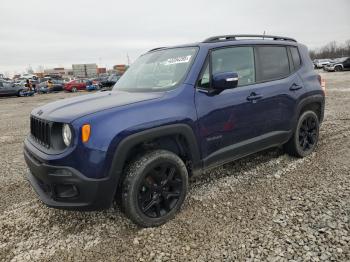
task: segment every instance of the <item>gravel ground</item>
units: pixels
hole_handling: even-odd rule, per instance
[[[158,228],[140,229],[127,220],[117,207],[101,212],[70,212],[47,208],[38,200],[25,178],[27,171],[22,154],[22,142],[29,129],[29,113],[33,108],[51,101],[71,96],[77,94],[63,94],[39,95],[32,98],[12,98],[0,99],[0,158],[0,261],[154,261],[231,261],[235,260],[256,261],[262,260],[275,261],[293,260],[298,261],[350,261],[350,75],[350,71],[339,73],[322,73],[327,82],[327,96],[325,120],[321,128],[319,145],[316,152],[303,159],[296,159],[286,155],[279,149],[271,149],[240,160],[192,179],[188,196],[182,211],[172,221]]]

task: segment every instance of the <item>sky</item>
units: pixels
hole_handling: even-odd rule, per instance
[[[333,40],[342,43],[350,38],[350,0],[245,0],[241,1],[227,0],[178,0],[174,1],[160,0],[137,1],[133,0],[20,0],[0,0],[0,73],[10,74],[23,72],[30,66],[36,71],[41,68],[64,67],[71,68],[72,63],[96,63],[101,67],[127,63],[129,57],[131,62],[151,48],[202,41],[209,36],[225,34],[261,34],[266,30],[266,34],[279,35],[292,37],[312,49],[322,46]]]

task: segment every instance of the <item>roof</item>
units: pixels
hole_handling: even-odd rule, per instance
[[[254,44],[266,44],[285,45],[287,44],[296,46],[297,42],[295,39],[288,37],[268,35],[253,35],[243,34],[245,35],[239,34],[241,35],[229,35],[215,36],[208,38],[201,42],[173,46],[165,47],[160,47],[149,50],[148,52],[151,52],[159,50],[172,48],[183,47],[204,46],[210,48],[215,48],[225,46],[239,45]]]

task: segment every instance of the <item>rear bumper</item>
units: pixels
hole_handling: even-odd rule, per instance
[[[49,207],[72,210],[84,210],[88,211],[105,209],[110,207],[114,198],[116,185],[111,178],[95,179],[87,178],[78,171],[70,167],[56,166],[47,164],[32,152],[30,151],[27,140],[24,149],[24,158],[30,170],[28,177],[29,181],[41,200]]]

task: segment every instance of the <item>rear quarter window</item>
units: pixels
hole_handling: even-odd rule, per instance
[[[300,67],[301,63],[300,55],[298,49],[295,47],[290,47],[291,54],[295,70],[296,70]]]
[[[288,55],[286,47],[282,46],[258,46],[256,49],[256,57],[258,70],[257,71],[257,81],[268,81],[280,79],[285,77],[290,74]]]

